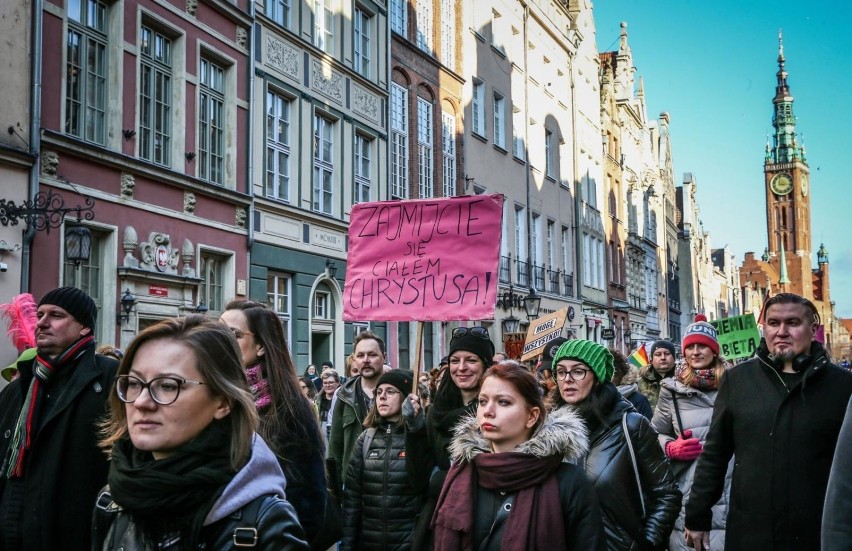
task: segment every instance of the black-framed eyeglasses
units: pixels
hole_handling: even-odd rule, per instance
[[[207,383],[171,376],[154,377],[151,381],[146,382],[139,378],[131,375],[120,375],[115,378],[117,396],[122,402],[133,403],[138,399],[144,389],[148,389],[149,394],[154,402],[161,405],[170,405],[176,401],[184,384],[203,385]]]
[[[562,368],[557,370],[554,374],[555,378],[560,381],[565,381],[570,374],[571,380],[578,381],[583,380],[590,371],[589,369],[575,368],[570,370]]]
[[[470,335],[488,340],[490,340],[490,337],[487,328],[480,326],[474,326],[472,327],[458,327],[453,330],[451,334],[452,338],[462,337],[468,334]]]

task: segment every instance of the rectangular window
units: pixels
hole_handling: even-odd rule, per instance
[[[591,245],[591,237],[587,234],[583,233],[583,272],[584,284],[590,287],[594,287],[594,283],[592,280],[592,268],[594,261],[593,253]]]
[[[416,0],[416,44],[420,49],[429,53],[433,52],[433,19],[432,0]]]
[[[267,302],[269,306],[278,316],[281,320],[284,327],[285,336],[289,342],[290,334],[290,299],[291,293],[290,288],[291,276],[284,274],[279,274],[269,273],[267,277]]]
[[[333,156],[333,134],[334,126],[333,122],[319,115],[314,116],[314,178],[313,201],[313,210],[326,214],[332,214],[333,184],[334,173]]]
[[[540,245],[539,241],[541,233],[541,219],[540,215],[536,213],[532,213],[532,222],[530,235],[531,239],[531,261],[536,267],[540,262]]]
[[[103,312],[104,266],[104,258],[105,236],[92,230],[91,250],[89,260],[81,263],[77,266],[74,262],[64,262],[63,285],[75,287],[89,294],[96,304],[98,311]],[[104,315],[97,320],[98,327],[93,328],[95,335],[99,341],[104,339],[103,321]]]
[[[472,109],[472,131],[484,137],[486,130],[485,127],[485,85],[481,82],[474,81],[473,84]]]
[[[360,134],[356,134],[355,139],[355,187],[354,202],[357,203],[370,201],[371,177],[371,149],[372,141]]]
[[[524,161],[526,152],[525,153],[524,133],[525,129],[523,125],[523,118],[521,115],[520,109],[513,107],[512,125],[513,141],[513,156]]]
[[[391,30],[405,37],[407,33],[407,14],[408,0],[391,0],[390,9],[390,16]]]
[[[493,134],[494,144],[501,148],[505,148],[505,130],[504,125],[505,115],[504,111],[505,101],[503,97],[499,94],[495,93],[493,103]]]
[[[455,10],[456,2],[453,0],[441,0],[441,60],[442,64],[452,70],[455,70],[456,60],[456,23]]]
[[[516,205],[515,210],[515,258],[517,262],[519,262],[526,259],[526,245],[525,241],[526,237],[526,220],[524,208]]]
[[[420,198],[430,198],[434,196],[433,139],[432,117],[433,107],[428,101],[422,98],[418,98],[418,127],[417,131],[418,135],[419,188]]]
[[[289,202],[290,164],[290,112],[291,100],[269,90],[267,97],[266,137],[267,143],[266,196],[272,198]]]
[[[551,220],[548,220],[547,225],[546,245],[546,249],[547,265],[549,269],[553,269],[554,265],[554,240],[555,222]]]
[[[408,199],[408,92],[404,87],[392,82],[390,93],[391,114],[391,198]]]
[[[369,79],[371,67],[371,17],[361,9],[356,7],[354,19],[354,69],[362,76]]]
[[[562,225],[561,232],[561,244],[562,266],[562,271],[565,275],[569,273],[570,257],[570,232],[568,228]]]
[[[224,135],[225,131],[224,112],[225,97],[224,80],[225,70],[208,59],[202,58],[200,64],[198,126],[199,137],[198,148],[198,174],[200,179],[222,185],[224,178]]]
[[[442,142],[443,164],[443,197],[452,197],[456,195],[456,141],[456,129],[455,118],[452,113],[442,112]]]
[[[66,133],[104,146],[106,134],[107,83],[107,48],[108,40],[106,19],[107,7],[105,3],[95,0],[68,2],[68,33],[66,39],[66,68],[65,129]]]
[[[290,18],[291,8],[289,0],[265,0],[265,12],[266,16],[285,28],[290,28]]]
[[[140,32],[140,82],[139,115],[140,119],[139,138],[139,157],[164,166],[170,165],[171,129],[172,62],[172,44],[170,39],[157,31],[143,25]]]
[[[332,55],[334,54],[334,19],[335,15],[333,2],[336,0],[315,0],[314,5],[314,45],[326,53]]]
[[[545,172],[546,176],[552,179],[556,179],[557,175],[555,161],[555,152],[556,154],[553,131],[545,128]]]
[[[314,298],[314,307],[313,311],[315,319],[329,319],[329,293],[317,292]]]
[[[218,255],[202,252],[200,258],[199,276],[202,280],[199,286],[199,302],[204,302],[210,311],[222,311],[224,307],[223,295],[224,259]]]

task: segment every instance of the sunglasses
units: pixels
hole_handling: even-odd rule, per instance
[[[480,326],[475,326],[473,327],[459,327],[455,328],[452,332],[452,338],[462,337],[469,334],[473,336],[488,340],[490,340],[490,337],[487,328]]]

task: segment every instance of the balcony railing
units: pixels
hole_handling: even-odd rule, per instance
[[[548,289],[550,293],[556,294],[560,294],[560,275],[559,271],[548,270],[548,275],[549,285]]]
[[[529,264],[526,262],[518,261],[516,265],[517,269],[517,285],[520,287],[530,287],[530,275]]]
[[[563,281],[563,285],[562,294],[569,297],[574,296],[574,274],[562,274]]]
[[[510,265],[511,259],[509,256],[501,256],[499,266],[499,281],[502,283],[510,283],[511,279],[511,269]]]

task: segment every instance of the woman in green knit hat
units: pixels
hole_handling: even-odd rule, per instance
[[[553,375],[557,385],[552,397],[554,408],[573,408],[584,419],[589,435],[589,451],[580,461],[597,492],[605,529],[607,550],[644,550],[665,549],[681,505],[681,495],[657,439],[657,435],[646,418],[635,411],[630,403],[622,397],[611,381],[614,373],[613,357],[608,349],[597,343],[585,340],[571,340],[560,346],[553,358]]]

